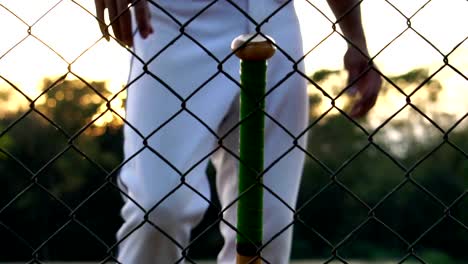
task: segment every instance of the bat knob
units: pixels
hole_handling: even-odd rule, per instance
[[[266,60],[270,58],[275,54],[276,48],[274,45],[275,42],[272,38],[263,36],[258,34],[244,34],[239,36],[232,41],[231,48],[234,53],[238,57],[242,60],[247,61],[257,61]]]

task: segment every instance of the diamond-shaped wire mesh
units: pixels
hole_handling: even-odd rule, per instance
[[[199,258],[214,258],[222,246],[223,240],[218,231],[219,224],[238,231],[225,214],[236,205],[238,197],[222,207],[216,195],[217,174],[210,159],[220,151],[239,162],[238,150],[228,147],[241,121],[221,132],[195,110],[194,102],[197,98],[210,96],[208,87],[222,78],[230,84],[233,93],[240,92],[239,76],[227,70],[228,64],[235,60],[234,54],[220,55],[211,42],[198,38],[193,29],[198,20],[215,12],[221,2],[255,32],[263,36],[265,26],[295,4],[299,13],[313,16],[302,27],[306,52],[296,59],[278,44],[276,53],[291,65],[266,94],[267,100],[292,78],[299,76],[308,82],[310,122],[304,131],[292,131],[271,113],[264,111],[267,121],[288,138],[287,146],[274,156],[261,175],[283,162],[292,151],[301,151],[306,159],[297,205],[293,206],[273,187],[263,184],[264,193],[294,216],[281,229],[268,231],[269,237],[257,250],[261,252],[294,227],[292,257],[320,259],[322,263],[349,263],[352,259],[390,260],[396,263],[465,263],[468,259],[468,197],[468,138],[466,93],[468,86],[468,33],[465,13],[468,9],[467,1],[420,0],[416,1],[379,0],[360,0],[340,17],[333,17],[323,1],[299,0],[272,1],[269,15],[257,22],[243,6],[249,1],[219,0],[197,0],[189,16],[176,17],[172,12],[180,2],[148,0],[150,7],[158,10],[174,35],[145,59],[129,47],[113,48],[129,56],[139,70],[124,85],[110,91],[108,82],[93,81],[88,68],[105,68],[109,66],[100,62],[105,41],[103,36],[83,33],[83,27],[73,19],[99,27],[93,6],[88,1],[59,0],[55,1],[0,1],[2,44],[0,48],[0,100],[2,104],[0,126],[0,261],[22,261],[28,263],[42,263],[53,260],[90,260],[106,263],[118,262],[116,251],[129,236],[150,229],[182,252],[176,263],[196,263]],[[378,72],[384,81],[377,107],[364,119],[353,119],[348,113],[350,102],[347,92],[356,81],[346,84],[346,72],[322,69],[312,74],[304,72],[299,65],[325,65],[343,50],[343,45],[358,48],[338,27],[338,22],[358,8],[369,11],[364,23],[369,39],[376,35],[367,70]],[[171,170],[178,183],[152,204],[136,199],[117,178],[120,172],[145,155],[151,156],[159,166]],[[176,106],[163,114],[155,126],[142,131],[124,115],[125,95],[129,90],[148,80],[161,86],[159,93]],[[164,74],[149,70],[182,42],[197,50],[212,69],[201,82],[190,81],[183,90]],[[175,199],[187,191],[208,209],[203,221],[194,229],[188,243],[184,242],[157,217],[167,201]],[[179,164],[177,157],[186,153],[173,153],[150,143],[154,135],[165,134],[182,122],[190,122],[194,131],[202,131],[215,145],[193,155],[189,164]],[[115,234],[122,223],[119,213],[123,199],[139,211],[141,222],[116,241]],[[26,82],[36,70],[53,66],[57,71],[44,79],[40,89],[31,89],[32,84]],[[141,142],[124,158],[122,147],[124,128]],[[200,190],[190,175],[206,172],[211,190]],[[400,74],[390,74],[388,68],[374,66],[385,62],[396,65]],[[106,57],[110,64],[125,64],[125,60]],[[160,113],[137,113],[148,118]],[[273,259],[263,258],[264,263],[278,263]],[[154,37],[158,38],[158,30],[168,30],[156,27]],[[419,65],[413,69],[405,69],[406,65]],[[299,143],[307,137],[306,148]],[[177,205],[183,206],[191,201],[180,201]],[[197,138],[186,138],[188,145]],[[423,61],[419,64],[412,64],[407,61]]]

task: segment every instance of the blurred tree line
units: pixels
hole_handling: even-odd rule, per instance
[[[369,119],[359,120],[360,129],[347,118],[333,111],[321,119],[326,99],[318,93],[310,93],[312,127],[308,134],[307,155],[294,228],[293,258],[315,258],[328,259],[334,254],[347,259],[402,259],[409,253],[415,253],[420,259],[410,256],[407,261],[414,263],[467,263],[468,255],[465,249],[468,245],[468,200],[465,196],[468,184],[468,128],[462,123],[445,135],[414,109],[405,114],[405,118],[395,118],[388,122],[384,121],[394,113],[378,121]],[[95,82],[87,84],[78,80],[61,79],[57,81],[45,80],[43,100],[34,103],[34,109],[26,108],[0,118],[0,261],[28,261],[35,257],[41,260],[104,260],[115,248],[115,233],[121,223],[119,212],[122,202],[114,181],[122,160],[122,122],[96,125],[100,115],[110,112],[106,105],[109,94],[104,83]],[[437,81],[425,81],[429,73],[425,70],[419,69],[394,78],[384,86],[381,99],[398,90],[391,84],[396,84],[405,92],[422,85],[412,103],[446,131],[457,121],[454,116],[437,112],[434,107],[443,88]],[[195,258],[214,258],[223,243],[215,224],[218,219],[218,209],[211,207],[202,223],[193,232],[194,241],[189,254]],[[342,72],[320,71],[310,77],[331,94],[338,94],[342,85],[332,79],[343,79]],[[211,182],[215,180],[215,171],[209,166],[208,173]],[[8,95],[2,94],[0,100],[8,100]],[[364,130],[372,134],[372,141],[368,140],[369,136]]]

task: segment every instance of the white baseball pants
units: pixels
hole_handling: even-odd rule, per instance
[[[235,231],[227,224],[236,225],[237,170],[237,160],[233,154],[238,152],[238,130],[231,131],[238,121],[238,95],[240,90],[235,80],[239,80],[239,60],[234,56],[229,57],[231,41],[238,35],[251,32],[256,27],[238,10],[225,0],[220,0],[203,10],[212,0],[158,0],[161,9],[151,5],[154,34],[144,41],[137,33],[135,41],[135,52],[138,57],[133,60],[128,91],[126,123],[124,130],[124,151],[127,162],[122,169],[119,180],[125,192],[125,203],[121,211],[124,222],[117,235],[119,246],[118,260],[125,264],[154,264],[183,263],[190,240],[190,230],[200,222],[208,206],[211,195],[205,169],[211,159],[217,171],[217,190],[224,212],[220,227],[225,243],[218,257],[218,263],[235,264]],[[264,184],[269,187],[264,196],[264,240],[267,244],[261,254],[269,263],[280,264],[288,263],[291,248],[293,212],[295,206],[303,164],[304,155],[294,144],[305,145],[305,135],[295,141],[295,137],[304,131],[307,122],[308,110],[305,80],[298,74],[294,72],[295,68],[303,72],[303,65],[295,63],[302,55],[302,42],[293,3],[290,3],[261,27],[262,32],[273,37],[281,48],[269,62],[267,87],[271,91],[266,100],[266,110],[270,117],[266,118],[265,166],[268,170],[264,177]],[[262,6],[262,12],[255,12],[255,0],[240,0],[234,2],[244,11],[256,15],[256,20],[280,7],[282,0],[267,0],[270,4]]]

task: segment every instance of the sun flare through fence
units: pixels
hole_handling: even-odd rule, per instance
[[[142,0],[128,1],[127,9],[110,22],[107,13],[103,22],[96,16],[94,0],[1,0],[0,5],[0,218],[0,262],[46,263],[57,261],[92,261],[100,263],[122,263],[117,252],[125,252],[125,241],[144,232],[154,232],[177,250],[178,257],[173,263],[196,263],[201,259],[215,259],[224,243],[221,233],[233,232],[247,244],[250,236],[239,231],[231,213],[240,201],[246,203],[249,189],[258,189],[273,202],[265,204],[285,214],[279,228],[269,229],[269,215],[264,216],[264,241],[254,243],[253,255],[258,255],[264,263],[284,263],[265,254],[293,231],[291,258],[319,260],[323,263],[351,263],[356,259],[387,263],[466,263],[468,259],[468,147],[468,2],[464,0],[361,0],[341,11],[331,10],[332,0]],[[235,28],[233,36],[250,33],[254,37],[268,37],[271,33],[288,34],[289,12],[297,12],[302,39],[271,43],[277,52],[267,65],[275,68],[275,61],[287,65],[267,76],[267,92],[258,97],[266,102],[266,110],[253,104],[254,111],[239,117],[238,95],[250,96],[241,83],[238,59],[230,48],[231,42],[215,36]],[[239,128],[253,116],[266,120],[266,130],[275,131],[282,139],[265,146],[265,152],[274,148],[261,172],[248,167],[236,148],[239,138]],[[291,129],[292,116],[282,117],[269,107],[294,82],[307,82],[307,126]],[[148,4],[155,30],[145,41],[135,29],[133,47],[124,45],[111,27],[143,2]],[[305,158],[298,195],[287,199],[281,187],[293,188],[294,182],[278,186],[261,180],[277,169],[301,157]],[[368,78],[368,73],[376,73],[382,83],[376,106],[364,117],[353,116],[353,103],[362,98],[358,86]],[[203,220],[190,231],[191,236],[184,241],[174,229],[186,227],[171,217],[158,218],[170,205],[176,215],[192,204],[203,206]],[[151,160],[150,173],[165,172],[175,180],[168,190],[156,191],[157,183],[137,184],[129,171],[146,159]],[[238,165],[255,173],[244,193],[226,199],[231,187],[219,176]],[[368,50],[351,38],[339,25],[361,11]],[[356,73],[344,71],[343,58],[354,52],[367,59],[363,69]],[[172,106],[159,113],[151,112],[151,104],[140,104],[139,111],[125,112],[126,106],[148,100]],[[231,17],[208,26],[200,22],[223,11]],[[174,145],[195,146],[193,153],[176,153],[169,148]],[[126,225],[125,208],[134,211],[133,226]],[[159,37],[164,38],[152,47],[141,50],[140,43],[149,43]],[[220,91],[230,95],[233,101],[217,102]],[[146,199],[132,190],[150,193],[158,199]],[[291,43],[303,50],[299,56],[289,48]],[[271,25],[283,20],[288,22],[272,31]],[[99,30],[100,24],[109,34],[110,42]],[[141,89],[149,96],[137,98]],[[203,65],[195,66],[198,58],[203,58]],[[186,62],[193,67],[176,68]],[[174,133],[174,126],[187,130]],[[181,47],[191,47],[196,56]],[[278,108],[288,107],[285,99]],[[140,124],[141,119],[154,121]],[[182,61],[176,65],[165,62]],[[209,182],[206,188],[199,182]],[[288,172],[280,178],[288,179]]]

